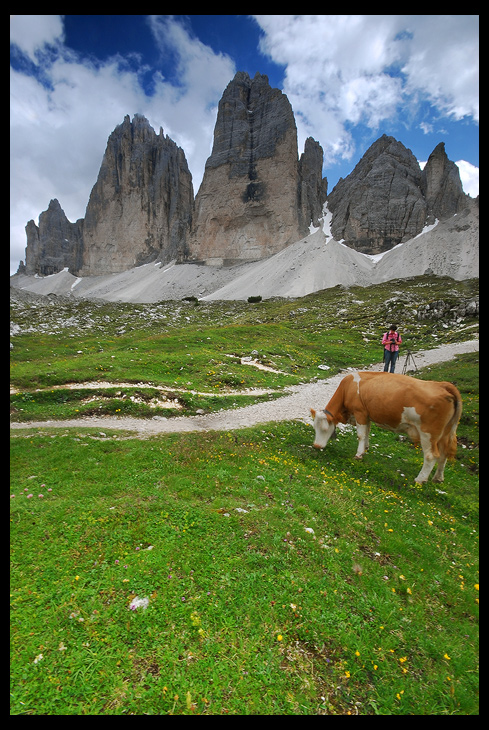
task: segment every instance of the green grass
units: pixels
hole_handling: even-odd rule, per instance
[[[143,388],[59,388],[36,391],[25,391],[10,395],[11,419],[17,422],[39,421],[52,419],[63,420],[93,415],[100,416],[123,416],[149,418],[156,416],[169,417],[182,414],[193,415],[201,411],[209,412],[225,408],[235,408],[277,397],[282,393],[268,393],[264,395],[252,395],[234,394],[224,395],[209,393],[178,392],[147,387]]]
[[[393,321],[399,325],[403,340],[403,351],[415,351],[472,338],[478,333],[478,321],[473,319],[444,323],[416,319],[420,305],[440,298],[453,303],[477,294],[477,281],[455,282],[449,279],[420,277],[361,289],[337,287],[296,300],[270,300],[256,304],[241,302],[212,302],[195,304],[188,302],[163,302],[152,305],[113,304],[61,298],[55,303],[49,299],[13,303],[11,309],[12,323],[17,328],[11,353],[11,384],[16,390],[11,399],[12,420],[63,419],[96,411],[101,415],[118,413],[135,416],[193,414],[199,408],[207,412],[242,404],[264,397],[241,394],[248,389],[280,390],[325,375],[319,366],[326,365],[330,376],[346,367],[365,367],[382,359],[381,334]],[[149,404],[131,402],[128,391],[122,391],[124,398],[117,398],[117,384],[142,384],[177,393],[180,409],[151,410]],[[87,380],[110,384],[98,390],[100,402],[89,404],[83,385]],[[276,372],[265,371],[239,362],[253,353],[253,357]],[[80,384],[76,393],[62,386]],[[205,401],[191,392],[206,393]]]
[[[422,377],[455,382],[464,400],[457,459],[447,466],[445,484],[413,486],[423,458],[419,449],[387,432],[373,428],[370,451],[361,463],[354,460],[356,434],[348,427],[321,454],[312,448],[313,429],[301,423],[283,423],[221,433],[169,435],[139,440],[130,433],[81,427],[14,431],[11,440],[11,714],[76,714],[478,714],[478,353],[418,373]],[[418,306],[432,300],[458,301],[476,293],[477,283],[422,277],[363,289],[338,287],[297,300],[269,300],[258,304],[165,302],[149,305],[112,304],[57,298],[12,300],[11,419],[19,421],[72,418],[84,415],[168,416],[230,408],[278,395],[284,387],[327,375],[317,365],[327,364],[329,376],[345,366],[363,367],[381,359],[380,335],[392,321],[399,325],[406,349],[419,350],[475,337],[479,327],[476,319],[443,323],[416,319]],[[239,364],[241,357],[252,355],[279,374]],[[148,608],[128,608],[136,597],[149,599]],[[261,396],[245,391],[248,387],[272,391]],[[152,405],[166,396],[173,408]],[[95,390],[83,384],[99,380]]]
[[[386,431],[374,429],[370,451],[361,463],[352,459],[357,438],[348,427],[321,453],[312,448],[313,429],[301,423],[283,423],[224,433],[170,435],[141,441],[121,432],[100,433],[88,428],[16,432],[11,441],[11,627],[11,714],[478,714],[478,633],[477,360],[470,361],[466,358],[421,375],[456,381],[465,403],[457,460],[447,466],[445,484],[412,485],[422,459],[420,450]],[[148,608],[128,609],[134,597],[149,598]]]

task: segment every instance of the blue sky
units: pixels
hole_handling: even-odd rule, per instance
[[[324,173],[330,189],[350,172],[369,146],[385,132],[407,145],[423,163],[438,143],[444,141],[448,157],[459,165],[465,191],[474,196],[478,194],[479,141],[478,136],[478,16],[356,15],[352,16],[296,15],[55,16],[15,16],[11,17],[11,273],[16,270],[25,248],[25,223],[47,208],[51,198],[57,198],[70,221],[83,217],[91,189],[95,183],[109,135],[127,114],[143,113],[158,132],[160,127],[185,151],[197,192],[210,151],[218,104],[224,89],[237,71],[267,73],[271,84],[286,93],[296,116],[300,154],[308,135],[318,140],[325,151]]]

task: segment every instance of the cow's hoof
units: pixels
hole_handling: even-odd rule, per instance
[[[355,455],[354,459],[355,458],[357,460],[361,460],[363,459],[363,455]]]

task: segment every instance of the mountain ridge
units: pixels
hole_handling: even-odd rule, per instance
[[[246,300],[250,296],[295,298],[334,286],[366,286],[387,281],[424,275],[448,276],[456,280],[464,280],[478,277],[478,244],[479,220],[478,201],[474,199],[463,212],[426,227],[424,232],[380,255],[363,254],[334,239],[331,233],[331,215],[326,207],[320,221],[321,225],[305,237],[265,260],[223,267],[191,263],[179,265],[175,260],[166,264],[150,263],[121,273],[101,276],[76,277],[66,270],[47,277],[19,275],[11,276],[11,286],[35,293],[65,295],[77,298],[88,298],[139,303],[175,300],[191,297],[204,300]]]
[[[295,118],[289,100],[279,89],[272,89],[266,76],[257,73],[253,79],[239,71],[227,86],[219,103],[212,152],[208,159],[200,188],[195,197],[184,151],[160,130],[157,134],[143,115],[126,116],[110,135],[96,183],[91,191],[85,217],[71,224],[56,198],[40,216],[38,227],[32,219],[26,226],[27,241],[25,265],[22,261],[17,274],[49,276],[66,270],[79,277],[119,274],[144,264],[193,263],[222,267],[267,260],[308,236],[308,232],[323,225],[326,203],[331,238],[362,254],[380,255],[414,238],[435,221],[444,221],[471,209],[472,201],[463,191],[458,168],[447,156],[442,142],[431,154],[423,170],[410,150],[393,137],[384,135],[373,143],[347,177],[339,180],[328,196],[326,177],[322,177],[323,151],[318,141],[307,138],[302,155],[298,155]],[[460,230],[460,246],[464,246],[464,231]]]

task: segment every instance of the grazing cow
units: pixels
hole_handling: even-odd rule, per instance
[[[420,442],[424,455],[424,464],[415,481],[419,483],[427,482],[435,462],[439,462],[432,481],[443,482],[446,460],[455,456],[457,443],[456,432],[462,410],[461,396],[456,387],[449,382],[424,381],[405,375],[381,372],[354,372],[343,379],[325,409],[321,411],[310,410],[314,420],[315,438],[314,448],[323,449],[333,434],[338,423],[356,423],[358,439],[358,448],[355,458],[361,459],[367,447],[371,422],[399,433],[406,433],[413,442]]]

